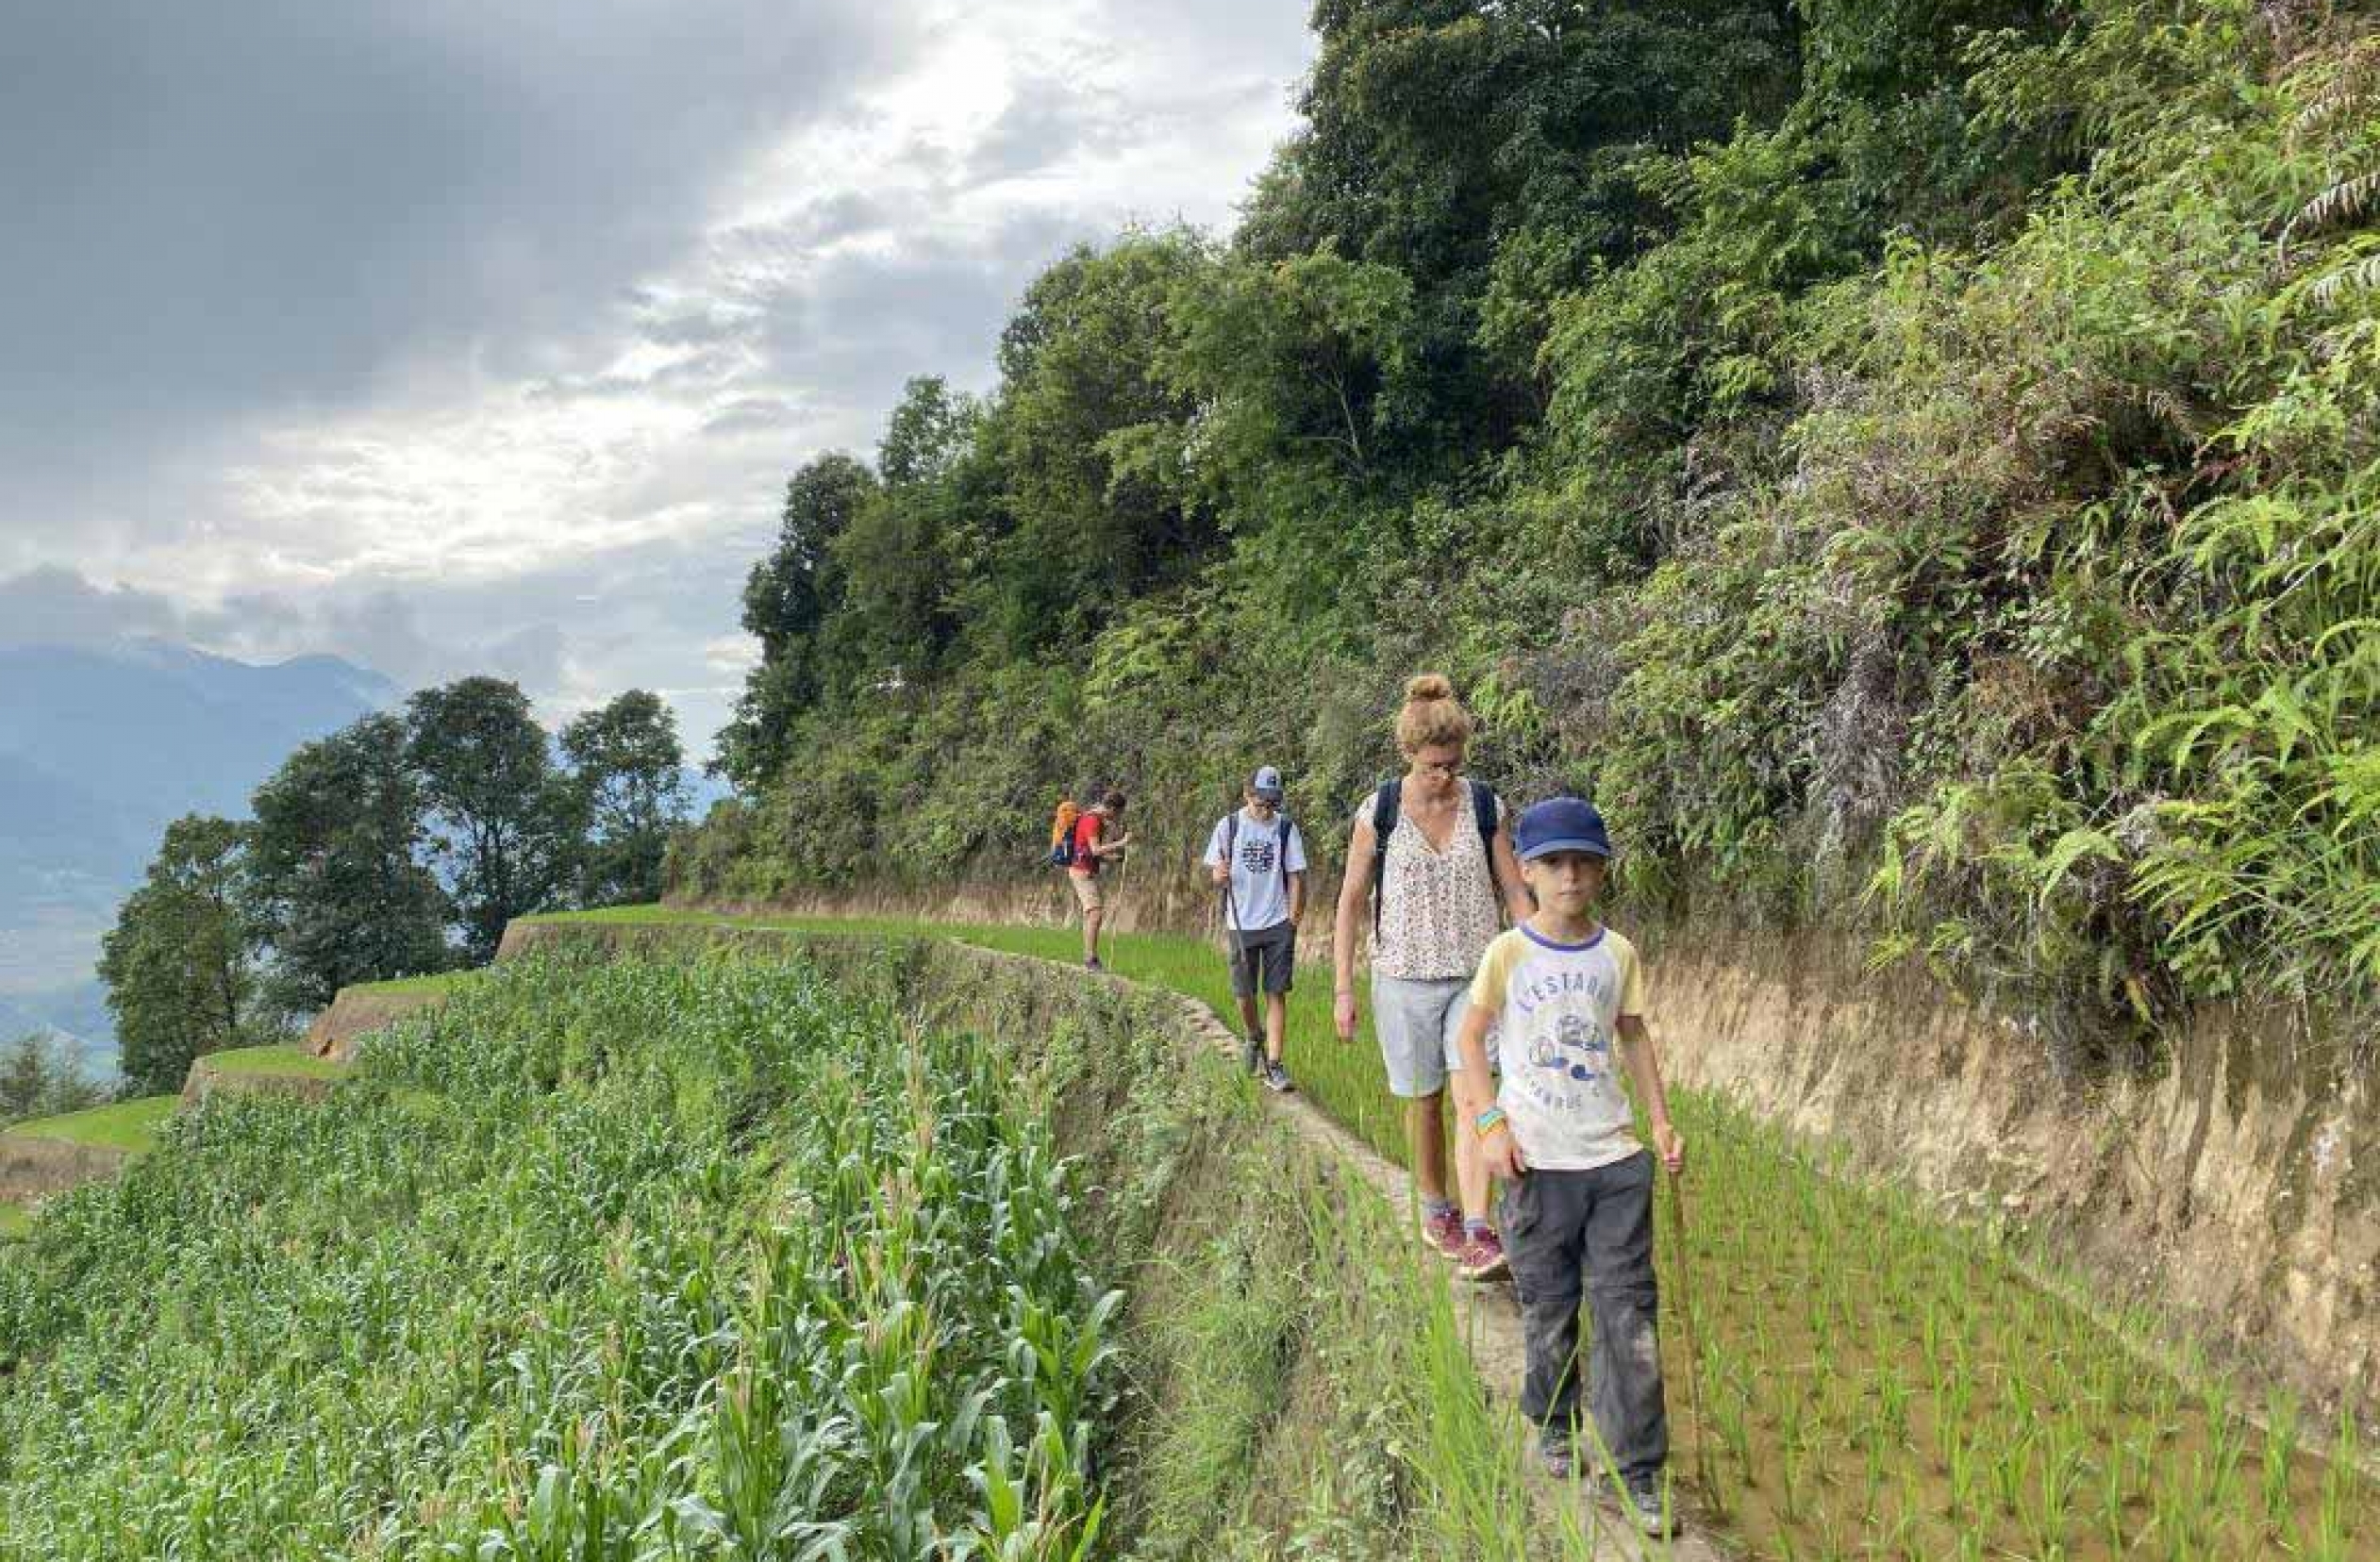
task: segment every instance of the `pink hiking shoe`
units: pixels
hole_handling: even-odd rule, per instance
[[[1491,1230],[1466,1239],[1455,1256],[1457,1271],[1465,1281],[1489,1282],[1506,1278],[1509,1273],[1507,1259],[1498,1235]]]
[[[1464,1247],[1464,1230],[1463,1220],[1458,1210],[1450,1208],[1440,1214],[1424,1217],[1421,1224],[1421,1235],[1423,1241],[1442,1255],[1451,1258],[1457,1258]]]

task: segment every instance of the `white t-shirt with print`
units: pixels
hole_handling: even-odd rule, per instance
[[[1233,931],[1254,932],[1268,929],[1289,919],[1285,874],[1307,871],[1301,832],[1280,813],[1259,823],[1243,808],[1238,811],[1230,880],[1227,919]],[[1234,834],[1233,814],[1217,821],[1204,860],[1209,868],[1223,864],[1227,834]],[[1279,856],[1286,849],[1286,872]],[[1286,825],[1286,848],[1282,839]]]
[[[1527,1166],[1551,1170],[1588,1170],[1617,1162],[1639,1150],[1617,1048],[1618,1019],[1642,1014],[1642,978],[1639,955],[1628,939],[1606,927],[1577,945],[1556,944],[1525,924],[1500,934],[1488,947],[1471,987],[1470,1003],[1495,1016],[1502,1080],[1497,1098]]]

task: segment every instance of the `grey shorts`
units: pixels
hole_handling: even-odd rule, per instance
[[[1260,991],[1269,994],[1285,994],[1291,989],[1295,955],[1295,924],[1286,920],[1272,926],[1244,933],[1225,931],[1234,997],[1249,998]]]
[[[1461,1068],[1456,1040],[1468,1009],[1469,978],[1412,979],[1375,974],[1373,978],[1373,1017],[1391,1093],[1404,1098],[1424,1097],[1443,1090],[1447,1073]]]

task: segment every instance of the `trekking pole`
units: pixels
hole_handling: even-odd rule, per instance
[[[1693,1321],[1686,1201],[1682,1173],[1673,1172],[1669,1180],[1672,1190],[1673,1238],[1675,1249],[1679,1296],[1677,1312],[1687,1357],[1690,1414],[1694,1420],[1695,1474],[1706,1496],[1716,1502],[1716,1486],[1709,1465],[1707,1433],[1700,1387],[1700,1356]]]

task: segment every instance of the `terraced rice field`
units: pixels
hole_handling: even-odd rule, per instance
[[[2320,1414],[2283,1397],[2249,1399],[2201,1358],[2161,1364],[2152,1318],[2092,1318],[2034,1281],[2052,1259],[2007,1235],[1946,1222],[1894,1190],[1863,1184],[1722,1103],[1681,1091],[1676,1111],[1692,1146],[1687,1240],[1680,1246],[1673,1191],[1665,1182],[1659,1225],[1674,1473],[1698,1509],[1759,1558],[2023,1559],[2039,1562],[2380,1558],[2380,1494],[2359,1472],[2365,1437],[2353,1418]],[[1402,1135],[1368,1031],[1350,1046],[1330,1032],[1325,971],[1292,1000],[1288,1061],[1299,1083],[1326,1111],[1391,1159],[1404,1159]],[[1126,934],[1111,939],[1107,962],[1117,975],[1173,987],[1231,1015],[1223,960],[1199,939]],[[1079,944],[1069,929],[940,928],[971,942],[1073,963]],[[877,934],[918,930],[914,923],[808,921],[774,924]],[[710,921],[698,914],[634,907],[607,920]]]

